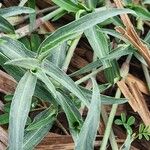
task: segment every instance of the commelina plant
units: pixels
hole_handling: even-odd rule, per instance
[[[136,19],[138,29],[143,30],[143,21],[150,21],[150,12],[144,7],[149,5],[149,1],[144,1],[140,4],[135,4],[131,1],[123,1],[125,8],[115,8],[113,4],[109,1],[101,0],[102,1],[94,0],[51,0],[56,5],[50,8],[43,17],[36,19],[37,13],[35,7],[37,1],[24,0],[20,0],[19,6],[6,7],[0,8],[0,64],[3,69],[15,78],[18,82],[15,92],[11,95],[6,96],[7,103],[10,107],[5,113],[3,124],[9,123],[9,127],[8,131],[9,135],[8,150],[29,150],[34,149],[51,129],[59,114],[63,111],[66,115],[69,126],[69,132],[73,139],[75,146],[75,150],[93,150],[101,114],[106,124],[106,128],[103,140],[99,142],[100,150],[105,150],[109,139],[113,150],[117,150],[118,146],[112,130],[112,125],[116,110],[118,105],[129,102],[126,98],[121,98],[121,92],[119,87],[116,92],[115,97],[101,94],[110,87],[113,87],[120,80],[126,77],[128,73],[129,66],[119,68],[118,61],[122,56],[127,56],[125,64],[129,63],[133,55],[147,68],[147,64],[141,55],[128,39],[113,29],[108,29],[109,25],[113,26],[125,27],[119,15],[128,14]],[[93,62],[79,70],[71,74],[66,73],[75,49],[81,38],[85,38],[93,51]],[[66,15],[70,15],[74,20],[67,24],[60,27],[53,32],[44,35],[44,40],[37,34],[30,34],[37,30],[43,23],[50,20],[55,21]],[[11,18],[24,14],[25,19],[29,18],[29,25],[19,28],[13,24]],[[104,85],[96,82],[96,74],[103,71],[107,81]],[[45,104],[41,112],[31,120],[29,113],[35,110],[41,103]],[[112,110],[109,117],[105,117],[105,111],[103,107],[104,104],[112,105]],[[142,40],[149,46],[150,38],[149,32]],[[82,116],[82,111],[86,107],[89,109],[85,121]],[[93,85],[89,88],[85,88],[82,83],[88,80]],[[79,80],[75,81],[71,78],[80,75],[84,75]],[[27,36],[30,37],[31,44],[28,44]],[[112,36],[115,42],[115,47],[112,41]]]

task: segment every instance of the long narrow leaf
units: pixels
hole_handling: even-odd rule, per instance
[[[73,137],[74,141],[75,142],[76,142],[78,135],[82,126],[83,122],[82,118],[77,108],[76,107],[66,95],[64,93],[63,95],[57,92],[58,98],[58,103],[60,104],[64,111],[67,117],[67,118],[69,125],[70,131]]]
[[[6,8],[1,8],[0,11],[0,15],[4,17],[8,17],[22,14],[27,13],[27,14],[30,13],[34,13],[34,9],[26,7],[14,6]]]
[[[89,106],[89,103],[86,98],[83,94],[79,87],[75,84],[73,80],[69,77],[61,70],[56,66],[50,62],[49,61],[45,61],[41,66],[41,68],[44,72],[45,73],[52,78],[61,84],[67,89],[75,95],[81,100],[83,101],[85,105]],[[18,59],[12,60],[7,62],[6,64],[13,65],[21,67],[28,69],[33,69],[33,70],[37,68],[37,69],[40,68],[40,65],[38,60],[37,59],[29,58],[20,58],[22,59]]]
[[[14,33],[14,29],[12,25],[4,18],[0,15],[0,30],[1,32],[10,33]]]
[[[9,128],[9,149],[12,150],[20,150],[23,148],[23,144],[24,130],[26,122],[30,108],[32,97],[33,96],[36,83],[37,79],[36,76],[35,76],[28,71],[22,78],[19,83],[15,92],[14,97],[13,97],[10,111]]]
[[[47,120],[46,124],[41,124],[43,125],[38,126],[38,128],[27,132],[25,132],[24,142],[23,146],[23,150],[30,150],[34,149],[36,145],[40,143],[40,142],[48,133],[53,124],[56,119],[56,115],[52,115],[52,117]],[[35,117],[34,122],[34,123],[38,124],[37,123],[41,122],[42,119],[45,118],[45,114],[47,115],[48,113],[50,117],[51,114],[55,114],[54,113],[53,109],[46,109]],[[34,125],[36,124],[31,124]]]
[[[98,58],[101,60],[101,58],[106,57],[109,53],[109,49],[108,42],[106,38],[106,34],[105,36],[104,33],[101,32],[99,28],[99,32],[98,29],[98,28],[99,27],[95,26],[93,27],[92,27],[87,30],[84,31],[86,32],[84,32],[90,44]],[[105,67],[109,67],[110,65],[110,63],[107,59],[106,61],[102,61],[102,62],[104,66]]]
[[[76,144],[75,150],[93,150],[94,146],[94,142],[97,132],[97,131],[99,124],[100,119],[101,105],[100,94],[98,86],[95,80],[96,79],[92,79],[93,85],[93,89],[92,100],[90,105],[88,114],[81,130],[81,131],[79,135],[79,137]]]
[[[39,48],[39,51],[41,56],[38,56],[42,59],[46,57],[48,55],[52,48],[56,47],[63,42],[66,41],[71,38],[75,37],[85,30],[93,26],[106,20],[111,17],[121,14],[128,13],[134,13],[134,12],[128,9],[111,9],[109,10],[99,11],[88,14],[81,18],[66,25],[60,28],[52,34],[45,39]]]
[[[66,10],[70,12],[76,12],[80,10],[81,8],[81,7],[69,0],[52,0],[54,3]]]

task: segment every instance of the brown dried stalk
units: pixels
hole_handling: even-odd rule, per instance
[[[124,25],[127,28],[125,29],[121,27],[116,27],[116,30],[121,33],[124,37],[136,47],[139,52],[143,57],[147,63],[150,68],[150,53],[148,48],[147,45],[146,45],[142,42],[140,38],[136,32],[133,25],[130,20],[127,14],[122,14],[124,15],[120,15]],[[116,4],[117,8],[123,8],[123,4],[122,4],[121,0],[114,0],[115,4]]]
[[[150,113],[147,106],[144,98],[141,92],[140,91],[138,86],[136,82],[127,80],[127,79],[123,80],[122,80],[117,83],[118,86],[124,95],[129,101],[128,101],[133,110],[139,114],[145,124],[146,125],[150,125]]]

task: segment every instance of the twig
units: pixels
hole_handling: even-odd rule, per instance
[[[61,128],[63,132],[67,135],[69,135],[68,131],[67,131],[61,123],[57,120],[56,121],[56,122],[59,128],[60,127]]]

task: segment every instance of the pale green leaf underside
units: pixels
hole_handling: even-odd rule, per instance
[[[40,46],[39,49],[40,54],[39,58],[42,59],[46,57],[48,55],[52,48],[56,47],[62,43],[62,42],[66,41],[71,38],[75,37],[80,34],[85,30],[93,26],[106,20],[111,17],[121,14],[128,13],[134,13],[134,12],[128,9],[108,9],[110,10],[99,11],[88,14],[79,19],[68,24],[62,27],[57,30],[52,34],[46,38]]]
[[[9,125],[9,150],[21,150],[23,146],[24,129],[30,108],[32,97],[34,93],[35,88],[37,79],[33,74],[28,71],[27,71],[24,76],[20,80],[13,97],[10,110]]]

